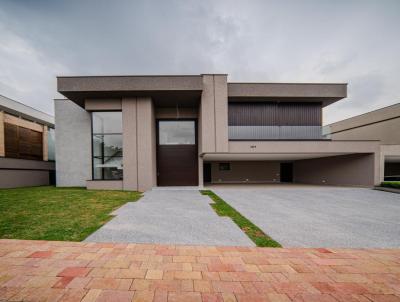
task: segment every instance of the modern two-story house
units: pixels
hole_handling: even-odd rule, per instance
[[[146,191],[156,186],[201,186],[206,183],[275,183],[286,182],[327,185],[372,186],[380,182],[381,174],[379,140],[332,140],[322,135],[322,108],[347,97],[347,84],[249,83],[229,83],[225,74],[203,74],[178,76],[90,76],[58,77],[58,91],[67,98],[55,100],[57,175],[57,186],[84,186],[90,189],[114,189]]]

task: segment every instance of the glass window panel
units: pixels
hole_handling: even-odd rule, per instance
[[[123,178],[122,155],[122,112],[92,112],[92,124],[93,134],[92,132],[93,142],[92,146],[93,152],[93,179],[98,180],[119,180]]]
[[[122,135],[120,134],[107,135],[95,134],[97,135],[93,135],[93,152],[94,156],[122,156]]]
[[[48,160],[53,161],[55,160],[55,130],[52,128],[48,128]]]
[[[93,133],[122,133],[122,112],[93,112],[92,114],[93,126]]]
[[[169,145],[186,144],[190,145],[195,144],[195,121],[159,121],[159,145]]]
[[[113,180],[117,180],[122,179],[123,175],[122,161],[122,157],[106,157],[102,158],[100,157],[95,157],[94,160],[94,179]]]

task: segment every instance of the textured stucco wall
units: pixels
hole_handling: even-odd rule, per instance
[[[138,177],[137,162],[137,105],[136,98],[123,98],[122,101],[122,111],[123,133],[123,165],[124,169],[123,174],[123,186],[124,190],[137,190]]]
[[[342,131],[342,132],[334,133],[330,136],[334,140],[380,140],[382,144],[400,144],[400,137],[399,133],[400,125],[400,117],[397,118],[379,122],[376,123]]]
[[[201,152],[228,152],[228,111],[227,88],[227,79],[226,75],[203,75],[203,90],[201,98],[200,113],[201,123],[198,124],[201,126],[201,136],[199,136],[199,140],[201,140]]]
[[[360,186],[372,187],[376,181],[376,154],[353,154],[351,155],[347,155],[295,161],[293,166],[294,172],[294,182],[299,183],[324,185],[322,184],[331,185]]]
[[[57,186],[65,187],[74,186],[86,186],[86,180],[91,179],[91,118],[90,113],[86,111],[74,103],[68,100],[55,100],[55,115],[56,125],[55,134],[56,138],[55,142],[56,152],[56,172]]]
[[[219,162],[213,162],[211,165],[212,183],[255,183],[280,182],[280,162],[262,161],[249,161],[245,162],[237,161],[230,162],[231,170],[229,171],[219,171]]]
[[[154,108],[151,98],[124,98],[122,101],[123,127],[123,157],[124,171],[123,190],[134,190],[145,191],[150,189],[156,185],[156,136]]]
[[[150,189],[157,184],[155,182],[156,165],[155,158],[155,129],[154,125],[155,121],[154,116],[154,107],[151,98],[137,98],[137,118],[138,160],[138,191],[145,191]]]

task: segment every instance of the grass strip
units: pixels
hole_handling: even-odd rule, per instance
[[[200,190],[201,194],[209,196],[214,202],[211,206],[216,212],[220,216],[225,216],[230,217],[233,221],[258,247],[281,247],[281,245],[266,234],[258,227],[222,199],[220,197],[210,190]]]

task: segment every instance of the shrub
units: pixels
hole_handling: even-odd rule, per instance
[[[383,187],[387,187],[396,188],[400,189],[400,181],[385,181],[381,183],[382,188]]]

